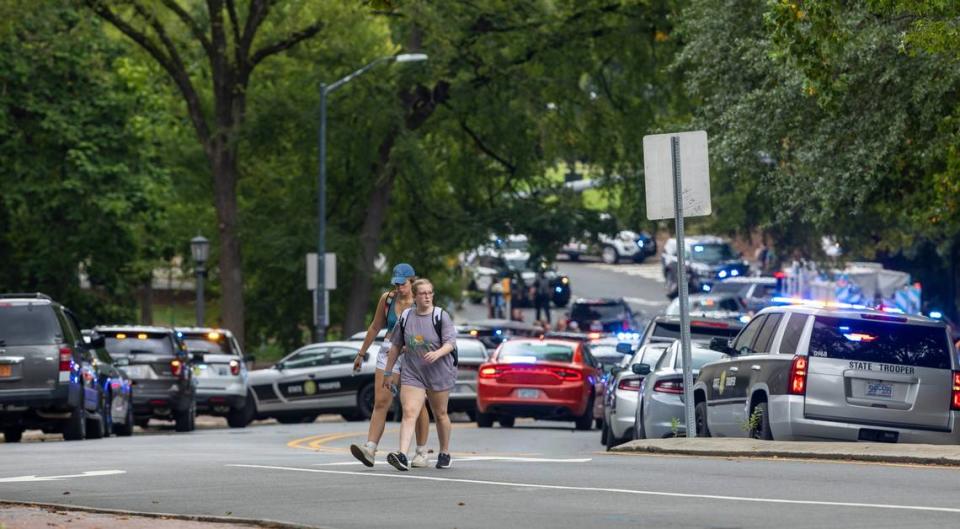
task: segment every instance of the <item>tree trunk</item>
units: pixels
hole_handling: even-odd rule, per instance
[[[238,217],[236,188],[238,172],[236,154],[233,146],[215,140],[215,144],[211,150],[212,159],[211,163],[214,180],[214,197],[217,215],[220,247],[219,258],[219,274],[221,289],[220,303],[222,326],[232,331],[243,347],[245,337],[242,264],[240,242],[238,235]]]
[[[355,273],[350,289],[344,320],[344,337],[363,330],[372,290],[373,263],[377,255],[389,200],[396,174],[395,170],[387,167],[399,129],[391,129],[378,148],[378,160],[375,167],[376,183],[370,194],[366,215],[360,235],[361,252],[355,264]]]
[[[153,312],[152,308],[153,302],[153,294],[152,283],[153,277],[151,272],[150,277],[144,282],[141,294],[141,306],[140,323],[144,325],[153,325]]]

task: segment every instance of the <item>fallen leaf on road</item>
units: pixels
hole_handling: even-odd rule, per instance
[[[463,502],[458,502],[458,506],[465,506],[465,503]]]
[[[68,495],[72,494],[68,491],[66,491],[62,493],[64,494],[62,495]]]

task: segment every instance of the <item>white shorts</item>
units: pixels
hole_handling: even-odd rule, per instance
[[[389,342],[386,342],[381,345],[377,354],[377,369],[385,371],[388,358],[388,354],[390,349]],[[401,372],[401,364],[399,356],[393,368],[393,373],[397,374]]]

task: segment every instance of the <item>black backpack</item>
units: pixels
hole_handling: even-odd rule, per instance
[[[432,319],[437,336],[442,340],[442,315],[445,311],[442,308],[434,306],[433,310]],[[406,345],[405,336],[405,324],[409,313],[413,307],[409,307],[402,312],[397,324],[400,328],[401,336],[401,342]],[[451,353],[453,357],[454,366],[458,366],[458,353],[456,343],[454,341],[453,349]],[[451,318],[452,323],[452,315]]]

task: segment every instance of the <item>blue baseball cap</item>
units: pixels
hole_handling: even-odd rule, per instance
[[[415,270],[410,264],[404,263],[398,263],[393,269],[393,277],[391,281],[393,284],[398,285],[405,283],[407,279],[415,276]]]

